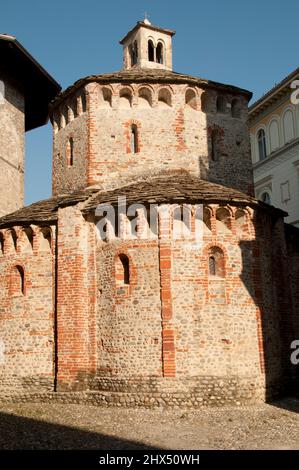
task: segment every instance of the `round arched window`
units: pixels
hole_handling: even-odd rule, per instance
[[[260,199],[265,203],[266,203],[270,205],[271,204],[271,200],[270,196],[268,192],[263,192]]]

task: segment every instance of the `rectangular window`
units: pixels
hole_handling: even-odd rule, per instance
[[[290,194],[290,190],[289,181],[285,181],[287,182],[281,183],[281,200],[284,204],[285,203],[291,199]]]

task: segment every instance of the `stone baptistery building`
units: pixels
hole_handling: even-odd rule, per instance
[[[158,28],[145,20],[138,23],[123,39],[123,69],[115,73],[87,76],[60,93],[56,82],[35,64],[36,72],[44,75],[33,111],[28,103],[17,111],[21,123],[38,114],[38,107],[50,102],[49,113],[53,128],[53,193],[52,198],[21,208],[22,181],[11,193],[11,185],[16,185],[16,179],[3,166],[0,229],[0,399],[56,399],[129,406],[181,405],[198,406],[205,404],[263,400],[287,390],[295,381],[297,370],[290,360],[292,340],[299,339],[298,305],[299,301],[298,230],[284,224],[285,213],[254,198],[247,116],[251,93],[242,89],[172,71],[172,39],[175,31]],[[1,107],[17,108],[10,101],[24,90],[21,75],[15,92],[8,93],[17,80],[1,71],[0,138],[3,143],[10,126]],[[14,166],[15,140],[8,139],[4,158]],[[14,129],[18,139],[24,139],[21,125]],[[46,122],[40,119],[32,127]]]

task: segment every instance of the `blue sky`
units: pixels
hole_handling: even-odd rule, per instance
[[[200,0],[129,0],[125,1],[77,0],[11,0],[0,2],[0,31],[14,35],[64,88],[82,76],[119,70],[122,65],[122,50],[118,42],[137,21],[143,19],[146,10],[153,24],[178,31],[173,42],[174,70],[250,89],[256,99],[286,75],[298,66],[298,34],[299,2],[295,0],[253,0],[246,2],[238,0],[214,0],[209,2]],[[27,204],[51,196],[51,166],[52,136],[50,124],[42,128],[29,132],[26,138],[26,178],[25,191]]]

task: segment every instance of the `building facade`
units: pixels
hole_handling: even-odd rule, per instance
[[[45,124],[48,118],[48,105],[61,88],[55,81],[22,46],[13,36],[0,34],[0,52],[1,56],[0,75],[0,216],[14,211],[24,206],[24,140],[25,132]]]
[[[0,315],[3,358],[1,365],[1,397],[81,401],[117,406],[204,405],[264,400],[289,388],[296,377],[296,370],[290,361],[290,345],[298,330],[298,231],[286,231],[283,219],[286,213],[254,198],[249,135],[247,123],[250,92],[239,88],[172,72],[172,31],[153,26],[147,20],[136,25],[121,42],[124,49],[124,68],[120,72],[83,78],[58,95],[51,104],[50,115],[53,126],[53,197],[24,208],[0,219]]]
[[[256,197],[287,212],[286,222],[299,228],[299,106],[291,102],[291,95],[295,91],[291,84],[299,78],[298,68],[256,102],[249,108],[249,121],[251,137],[251,143],[255,192]]]

